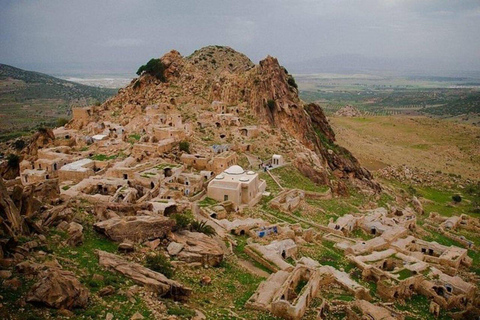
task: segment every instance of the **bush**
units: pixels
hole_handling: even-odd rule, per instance
[[[164,76],[165,67],[161,61],[160,59],[151,59],[146,65],[142,65],[137,71],[137,75],[140,75],[145,72],[155,77],[160,80],[160,81],[165,82],[166,80]]]
[[[184,214],[177,213],[171,216],[176,222],[176,230],[183,230],[187,229],[190,224],[192,221],[192,220],[189,216]]]
[[[147,256],[145,266],[150,269],[154,271],[159,272],[166,276],[166,277],[170,278],[172,277],[174,273],[174,269],[170,262],[168,258],[162,254],[159,253],[159,254]]]
[[[18,155],[14,154],[9,154],[7,157],[7,163],[8,167],[14,169],[19,167],[20,159]]]
[[[25,146],[25,141],[20,139],[19,140],[15,140],[13,144],[13,147],[17,150],[22,150]]]
[[[190,148],[190,145],[188,141],[181,141],[179,145],[180,152],[181,151],[185,151],[184,152],[190,153],[189,146]]]
[[[212,226],[206,224],[206,221],[198,222],[200,221],[195,220],[191,222],[190,226],[190,230],[193,231],[203,233],[209,236],[213,236],[217,234],[215,230]]]
[[[64,118],[58,118],[56,121],[56,125],[57,127],[61,127],[68,123],[69,121],[68,119]]]
[[[275,107],[275,101],[271,99],[270,98],[267,102],[267,105],[271,112],[273,112],[273,111]]]
[[[452,196],[452,200],[456,203],[460,203],[462,201],[462,197],[459,195],[457,194]]]
[[[296,83],[294,78],[292,77],[294,76],[289,75],[288,80],[287,78],[287,83],[291,86],[297,89],[298,87],[298,85]]]

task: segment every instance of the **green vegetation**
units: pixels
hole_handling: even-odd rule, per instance
[[[199,206],[202,207],[212,206],[217,204],[218,202],[212,198],[206,197],[204,199],[198,202]]]
[[[190,224],[193,220],[193,216],[192,218],[191,215],[189,215],[181,213],[177,213],[171,216],[175,220],[176,224],[175,226],[176,230],[183,230],[187,229]]]
[[[14,154],[9,154],[7,157],[7,164],[9,168],[16,169],[19,167],[20,159],[20,158],[18,155]]]
[[[192,213],[188,211],[185,213],[177,213],[172,216],[176,223],[175,230],[189,230],[193,232],[198,232],[203,233],[209,236],[213,236],[217,234],[214,228],[206,223],[206,221],[198,221],[193,218]]]
[[[164,255],[160,253],[158,253],[154,255],[149,255],[146,257],[145,266],[150,269],[158,272],[163,274],[164,275],[168,278],[172,277],[174,273],[174,269],[170,262],[170,260]]]
[[[278,178],[280,183],[283,187],[290,188],[295,189],[293,188],[309,191],[323,193],[329,190],[328,186],[321,186],[317,185],[312,181],[308,178],[303,175],[298,169],[290,165],[281,167],[270,170],[271,173]]]
[[[460,203],[462,201],[462,197],[458,194],[456,194],[452,196],[452,200],[456,203]]]
[[[267,102],[267,106],[272,113],[275,107],[275,101],[271,99],[270,98]]]
[[[143,65],[137,70],[136,75],[140,75],[144,73],[150,74],[150,75],[155,77],[160,80],[160,81],[165,82],[166,80],[164,75],[165,67],[161,61],[160,59],[151,58],[146,65]]]
[[[22,70],[11,66],[0,64],[0,108],[3,115],[0,119],[0,140],[4,141],[31,133],[29,132],[39,126],[53,127],[58,125],[57,119],[65,119],[69,117],[71,106],[76,104],[87,105],[99,101],[103,102],[117,92],[113,89],[97,88],[59,79],[45,74]]]
[[[295,81],[294,77],[291,75],[289,75],[287,79],[287,82],[290,86],[295,88],[296,90],[298,87],[298,86]]]
[[[187,141],[182,141],[179,143],[179,147],[180,151],[183,151],[187,153],[190,153],[190,143]]]
[[[300,94],[302,99],[308,102],[321,102],[323,108],[328,115],[347,105],[354,106],[367,115],[425,114],[439,116],[455,116],[480,113],[480,91],[476,88],[469,88],[473,84],[478,85],[480,81],[463,78],[417,77],[404,78],[400,77],[384,77],[376,75],[346,75],[320,74],[316,75],[300,75],[296,77],[301,89]]]
[[[198,222],[200,221],[195,220],[190,223],[190,230],[193,231],[203,233],[209,236],[213,236],[217,234],[215,230],[212,226],[206,224],[206,221]]]
[[[114,155],[108,156],[104,154],[96,154],[90,157],[92,160],[99,161],[105,161],[115,159],[119,156],[118,155]]]
[[[56,125],[57,127],[61,127],[65,125],[69,122],[69,119],[61,117],[56,120]]]
[[[403,269],[396,273],[397,274],[399,275],[398,280],[403,280],[408,278],[412,276],[413,274],[411,270],[407,269],[403,268],[405,269]]]

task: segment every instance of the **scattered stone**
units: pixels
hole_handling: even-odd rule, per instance
[[[104,319],[109,320],[113,320],[114,316],[112,313],[107,313],[106,318]]]
[[[59,314],[65,317],[71,317],[75,314],[73,312],[67,309],[63,309],[63,308],[59,310],[58,313]]]
[[[211,277],[207,276],[203,276],[200,282],[202,286],[203,285],[210,285],[212,281]]]
[[[174,256],[178,254],[184,247],[184,245],[176,242],[172,242],[168,245],[167,250],[168,254],[172,256]]]
[[[121,252],[125,252],[125,253],[129,252],[133,252],[135,250],[134,245],[131,241],[125,241],[121,243],[120,243],[118,247],[118,251]]]
[[[156,240],[146,242],[145,244],[151,249],[154,250],[159,246],[161,241],[159,240],[161,239],[154,239]]]
[[[13,290],[17,290],[22,286],[22,282],[17,278],[11,278],[13,279],[5,280],[3,283],[4,286]]]
[[[112,286],[106,286],[98,291],[99,296],[106,296],[111,295],[115,293],[115,288]]]
[[[7,279],[11,277],[12,276],[12,272],[8,270],[0,270],[0,278],[5,279]]]
[[[129,319],[132,320],[139,320],[144,319],[144,316],[142,315],[138,312],[137,312]]]
[[[99,274],[95,274],[92,276],[92,280],[97,281],[95,282],[100,282],[104,281],[104,276]]]

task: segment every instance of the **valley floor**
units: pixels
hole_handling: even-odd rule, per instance
[[[393,116],[347,117],[332,117],[329,120],[335,131],[338,144],[350,150],[364,166],[371,170],[381,169],[389,165],[394,166],[405,165],[412,168],[416,167],[434,172],[439,171],[449,174],[461,175],[462,177],[480,179],[480,128],[473,126],[455,123],[450,121],[433,119],[425,117]]]

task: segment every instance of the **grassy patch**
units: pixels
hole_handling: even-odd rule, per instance
[[[321,186],[316,184],[308,178],[303,175],[299,170],[292,166],[288,165],[270,170],[271,173],[277,177],[280,183],[284,187],[294,189],[299,189],[309,191],[323,193],[330,189],[326,186]]]

